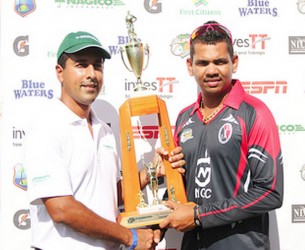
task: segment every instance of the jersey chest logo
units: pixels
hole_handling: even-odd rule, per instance
[[[218,139],[221,144],[224,144],[228,142],[232,136],[233,132],[233,128],[231,123],[225,123],[220,129],[218,133]]]
[[[191,133],[193,133],[191,128],[188,128],[184,129],[181,135],[181,139],[180,139],[182,143],[184,143],[189,140],[192,139],[193,139],[193,134]]]

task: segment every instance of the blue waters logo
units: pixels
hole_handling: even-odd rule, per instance
[[[46,86],[45,82],[37,82],[30,80],[23,79],[22,81],[21,79],[21,88],[19,89],[15,89],[14,91],[15,99],[19,99],[27,97],[43,97],[48,99],[52,99],[54,97],[54,93],[53,89],[47,89]]]
[[[241,7],[239,8],[239,12],[240,16],[244,17],[254,15],[264,15],[268,16],[277,17],[278,15],[278,9],[275,7],[270,6],[270,1],[266,0],[248,0],[247,2],[247,6],[245,7]]]

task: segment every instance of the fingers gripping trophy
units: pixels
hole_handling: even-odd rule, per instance
[[[158,158],[154,157],[153,161],[147,164],[143,161],[143,167],[145,167],[150,180],[150,185],[153,198],[152,204],[147,204],[145,197],[140,188],[140,184],[138,176],[138,170],[131,118],[134,116],[157,114],[159,134],[162,147],[171,152],[175,147],[165,102],[155,94],[151,94],[142,83],[141,79],[142,71],[148,66],[149,53],[148,44],[144,47],[134,30],[134,22],[138,19],[129,12],[125,19],[129,38],[129,42],[124,47],[120,49],[123,63],[128,70],[134,72],[137,82],[133,92],[139,93],[128,99],[122,104],[119,110],[120,122],[120,131],[122,158],[122,168],[124,191],[124,212],[119,215],[118,222],[126,227],[133,228],[158,224],[167,216],[172,212],[164,206],[158,196],[158,185],[157,170],[159,162]],[[172,168],[170,163],[164,159],[165,177],[169,199],[183,203],[187,203],[185,190],[181,174],[177,170]],[[146,55],[146,64],[144,68],[144,59]],[[127,60],[123,59],[127,57]]]

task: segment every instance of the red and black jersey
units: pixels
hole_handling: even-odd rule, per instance
[[[196,102],[185,108],[179,113],[176,123],[175,142],[182,147],[186,162],[185,182],[188,200],[199,204],[200,218],[202,222],[202,229],[196,229],[185,234],[182,245],[183,249],[227,249],[241,250],[250,249],[269,249],[268,226],[268,212],[281,206],[283,195],[283,162],[277,126],[272,114],[266,105],[260,100],[246,93],[238,80],[234,80],[232,89],[225,99],[221,111],[212,119],[208,123],[204,123],[200,109],[201,93]]]

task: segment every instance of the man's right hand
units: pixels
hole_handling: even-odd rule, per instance
[[[144,249],[151,250],[155,249],[155,248],[159,242],[161,237],[161,230],[157,229],[156,230],[148,229],[137,229],[136,231],[138,238],[138,243],[135,249]]]

